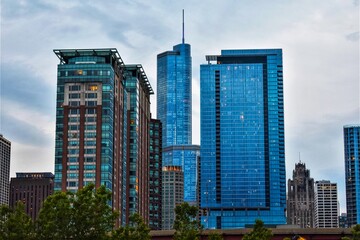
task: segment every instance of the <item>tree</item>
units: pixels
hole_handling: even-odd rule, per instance
[[[81,189],[75,194],[71,193],[57,192],[46,199],[44,205],[39,214],[37,225],[39,239],[108,239],[110,238],[109,234],[115,225],[115,221],[118,215],[118,214],[114,212],[108,203],[111,199],[111,193],[102,186],[95,190],[95,184],[90,184]]]
[[[244,240],[269,240],[271,239],[273,235],[271,231],[271,230],[268,229],[264,227],[264,225],[263,221],[259,220],[256,220],[253,230],[245,235],[243,239]]]
[[[69,192],[57,192],[52,195],[48,196],[44,202],[42,207],[39,213],[38,218],[36,223],[37,227],[38,239],[53,239],[55,240],[59,239],[70,239],[74,232],[74,225],[72,221],[72,217],[73,211],[71,205],[71,199],[73,198],[73,194]]]
[[[353,238],[346,237],[342,237],[341,240],[360,240],[360,225],[358,224],[356,225],[351,229],[352,237]]]
[[[222,234],[216,231],[212,231],[208,236],[208,239],[211,240],[223,240],[223,238]]]
[[[177,240],[198,240],[201,232],[202,228],[200,221],[196,220],[198,209],[198,208],[194,206],[190,206],[187,202],[185,202],[180,205],[176,206],[175,211],[176,216],[175,218],[174,225],[174,229],[176,230],[174,234],[174,239]]]
[[[351,231],[352,233],[353,240],[360,240],[360,225],[358,224],[354,226]]]
[[[90,184],[85,187],[79,190],[72,200],[73,212],[73,219],[75,230],[74,235],[73,235],[75,239],[108,239],[108,234],[114,229],[116,219],[119,215],[113,211],[111,206],[107,203],[111,200],[111,192],[107,190],[104,185],[95,190],[95,184]]]
[[[26,214],[24,205],[20,200],[16,205],[14,209],[12,209],[8,206],[4,205],[0,207],[0,239],[35,239],[35,234],[32,219]]]
[[[150,234],[149,236],[150,229],[144,222],[140,215],[136,213],[132,215],[131,215],[129,219],[129,224],[125,226],[121,226],[113,232],[112,237],[112,239],[121,240],[139,240],[137,239],[146,240],[150,240]]]

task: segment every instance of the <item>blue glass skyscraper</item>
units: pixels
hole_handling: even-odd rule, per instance
[[[173,47],[173,51],[167,51],[158,55],[157,58],[157,118],[160,119],[163,125],[163,147],[174,145],[188,144],[192,144],[192,117],[191,80],[192,76],[191,57],[191,46],[185,43],[181,43]]]
[[[260,50],[222,50],[221,55],[206,56],[208,63],[201,65],[201,150],[200,173],[200,206],[204,213],[201,220],[205,228],[227,229],[232,228],[242,228],[249,224],[254,224],[256,219],[262,219],[266,225],[285,224],[286,195],[285,170],[284,126],[282,49],[264,49]]]
[[[345,171],[346,193],[347,217],[349,227],[360,223],[360,160],[360,124],[356,124],[354,125],[348,125],[344,126],[344,139]]]
[[[192,204],[197,204],[197,161],[199,157],[200,149],[199,145],[192,145],[192,69],[191,48],[190,44],[185,43],[183,29],[183,36],[182,43],[174,46],[172,51],[167,51],[162,53],[157,56],[157,117],[162,123],[162,128],[163,166],[180,166],[184,174],[184,200]]]

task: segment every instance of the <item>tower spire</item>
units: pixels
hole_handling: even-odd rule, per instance
[[[184,44],[185,43],[184,32],[184,8],[182,11],[182,43]]]

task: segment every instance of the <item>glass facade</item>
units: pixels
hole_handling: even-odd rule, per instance
[[[192,205],[197,205],[197,201],[198,197],[197,195],[198,177],[198,162],[200,155],[200,146],[196,145],[179,145],[167,147],[163,149],[163,166],[180,166],[182,169],[184,177],[184,201],[185,201]]]
[[[191,91],[192,78],[191,45],[183,43],[173,47],[173,51],[169,51],[162,53],[157,56],[157,118],[163,123],[163,147],[175,145],[191,144],[192,140],[192,104]]]
[[[227,229],[232,228],[241,228],[248,224],[253,224],[256,219],[262,219],[267,225],[286,224],[285,212],[286,204],[284,126],[283,93],[282,58],[282,49],[265,49],[263,50],[223,50],[220,56],[205,56],[209,64],[203,64],[200,69],[201,93],[201,139],[200,186],[200,207],[205,213],[201,220],[205,228]]]
[[[349,227],[360,223],[360,170],[359,172],[360,166],[360,123],[355,125],[347,125],[343,127],[344,135],[345,175],[346,191],[347,218]]]

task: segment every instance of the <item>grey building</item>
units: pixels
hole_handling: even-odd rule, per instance
[[[293,171],[293,178],[288,180],[288,186],[287,209],[287,224],[298,225],[302,228],[314,228],[314,179],[310,177],[310,170],[306,169],[305,163],[298,162],[300,163],[295,164],[295,168]]]
[[[315,228],[339,228],[339,217],[338,219],[339,212],[337,190],[337,184],[331,182],[327,180],[315,181],[315,199],[314,203],[315,207]]]
[[[0,133],[0,205],[6,204],[7,206],[9,203],[9,185],[10,165],[10,164],[11,142],[5,138]]]
[[[177,205],[183,203],[184,193],[184,175],[181,166],[164,166],[162,172],[162,229],[165,230],[173,229],[173,226],[175,218],[175,212],[174,210]]]

